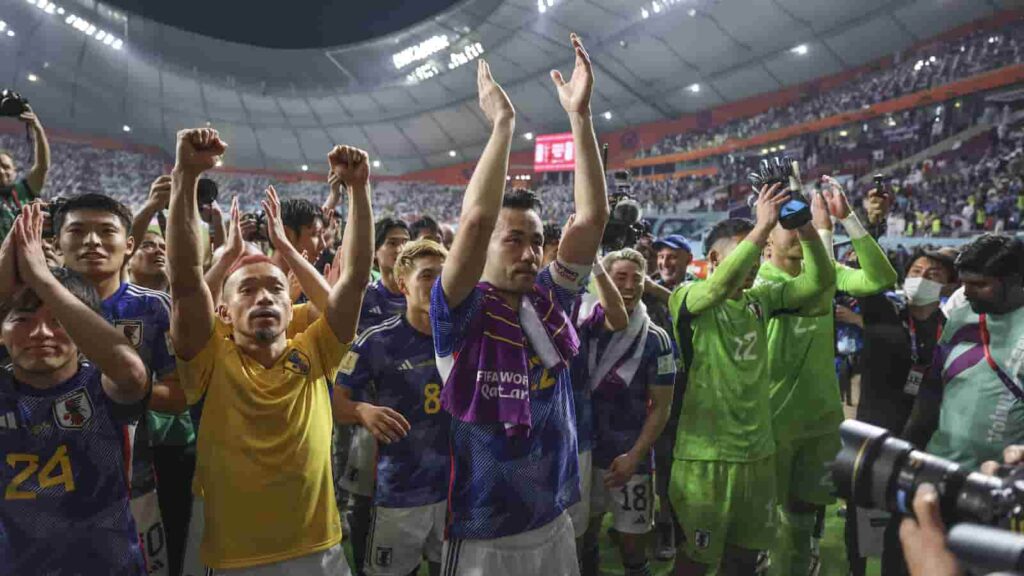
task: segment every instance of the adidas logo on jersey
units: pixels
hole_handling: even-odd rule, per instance
[[[0,416],[0,430],[7,429],[15,429],[17,425],[16,417],[14,412],[8,412]]]

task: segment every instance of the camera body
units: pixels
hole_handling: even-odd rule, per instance
[[[45,239],[51,239],[59,236],[59,225],[57,217],[63,210],[64,206],[67,202],[67,198],[63,197],[56,197],[43,205],[44,218],[49,218],[49,225],[43,227],[42,236]]]
[[[601,243],[602,249],[607,252],[634,246],[645,230],[645,225],[642,219],[642,210],[639,203],[632,194],[632,189],[629,172],[625,170],[617,170],[614,175],[615,190],[609,195],[609,208],[610,216],[603,235]]]
[[[27,111],[28,100],[12,90],[8,89],[4,89],[0,91],[0,117],[17,117]]]
[[[269,242],[268,226],[265,213],[261,211],[253,213],[248,213],[241,216],[241,222],[254,222],[254,232],[243,238],[243,240],[253,242]]]
[[[213,204],[218,198],[219,190],[217,183],[214,180],[206,178],[202,178],[198,180],[197,189],[197,201],[200,206],[208,206]]]
[[[938,492],[941,515],[947,525],[969,522],[1018,531],[1024,530],[1024,467],[1002,467],[996,477],[966,470],[955,463],[914,449],[908,442],[894,437],[885,429],[854,420],[848,420],[839,427],[843,446],[832,466],[832,475],[839,495],[851,504],[866,508],[883,509],[900,515],[912,515],[912,503],[918,487],[924,483],[931,483]]]
[[[789,192],[789,200],[780,207],[779,214],[779,222],[783,228],[790,230],[797,228],[809,222],[812,217],[809,203],[802,193],[799,169],[796,161],[790,162],[783,158],[777,156],[770,159],[765,158],[761,160],[758,171],[749,173],[747,178],[754,189],[754,194],[748,202],[752,208],[759,192],[764,186],[770,186],[780,182]]]

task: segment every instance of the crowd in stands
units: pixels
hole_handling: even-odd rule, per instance
[[[898,56],[895,65],[860,75],[844,85],[820,94],[810,94],[799,102],[785,107],[775,107],[755,116],[735,120],[708,130],[671,136],[638,154],[641,158],[718,146],[731,139],[744,139],[770,130],[825,118],[944,84],[1022,61],[1021,46],[1024,41],[1024,22],[1013,20],[997,31],[981,31],[954,40],[932,43]]]

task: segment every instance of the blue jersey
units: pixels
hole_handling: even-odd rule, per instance
[[[378,279],[368,285],[365,291],[358,324],[358,332],[361,333],[367,329],[380,324],[384,321],[397,314],[404,314],[406,307],[406,299],[404,295],[392,293],[384,286],[383,281]]]
[[[508,438],[503,424],[475,424],[452,419],[451,428],[452,477],[450,481],[448,535],[457,539],[491,539],[529,531],[551,522],[579,499],[579,476],[571,378],[568,367],[553,372],[544,368],[534,352],[530,349],[530,398],[531,428],[528,437]],[[480,313],[484,294],[478,287],[455,309],[449,308],[439,278],[432,289],[431,316],[436,356],[449,359],[458,351],[473,320]],[[579,291],[556,284],[549,267],[538,275],[536,282],[542,289],[554,291],[556,302],[568,315]]]
[[[390,508],[402,508],[423,506],[443,501],[447,495],[450,462],[448,440],[450,416],[440,407],[441,380],[436,367],[431,336],[421,333],[414,328],[399,314],[366,331],[356,341],[342,363],[336,383],[351,389],[353,399],[391,408],[403,415],[410,424],[409,434],[399,442],[378,445],[378,453],[375,501],[377,505]]]
[[[117,328],[121,330],[137,351],[145,364],[158,381],[175,371],[176,363],[169,337],[171,300],[167,293],[151,290],[129,283],[123,283],[115,294],[103,301],[101,306],[103,316]]]
[[[587,379],[587,370],[588,347],[593,327],[598,321],[603,323],[603,315],[596,310],[586,318],[578,318],[584,296],[577,298],[574,311],[574,323],[577,328],[580,344],[578,355],[571,362],[571,377],[573,392],[575,419],[579,453],[591,451],[593,446],[593,414],[590,388]]]
[[[10,369],[0,370],[0,451],[5,455],[0,465],[0,484],[5,496],[0,511],[0,576],[54,574],[140,575],[146,573],[135,524],[130,510],[128,478],[131,445],[128,424],[138,418],[144,408],[141,402],[133,406],[115,404],[103,391],[100,372],[92,365],[82,362],[75,377],[49,390],[40,390],[15,382]]]
[[[648,389],[654,386],[672,387],[676,376],[676,355],[673,344],[666,331],[651,322],[644,344],[640,365],[630,382],[623,388],[599,387],[591,393],[594,416],[594,432],[593,465],[597,468],[608,469],[615,458],[630,451],[640,435],[648,414]],[[600,358],[606,353],[613,333],[603,329],[603,323],[594,327],[592,335],[594,339],[588,346],[596,346],[596,358]],[[637,467],[636,474],[651,474],[652,455],[648,455]],[[626,352],[624,357],[632,357],[640,343],[639,337]]]

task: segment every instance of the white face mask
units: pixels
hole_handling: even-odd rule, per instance
[[[916,278],[906,278],[904,285],[904,291],[910,304],[920,306],[932,304],[939,301],[941,292],[943,285],[939,283],[923,278],[920,277]]]

